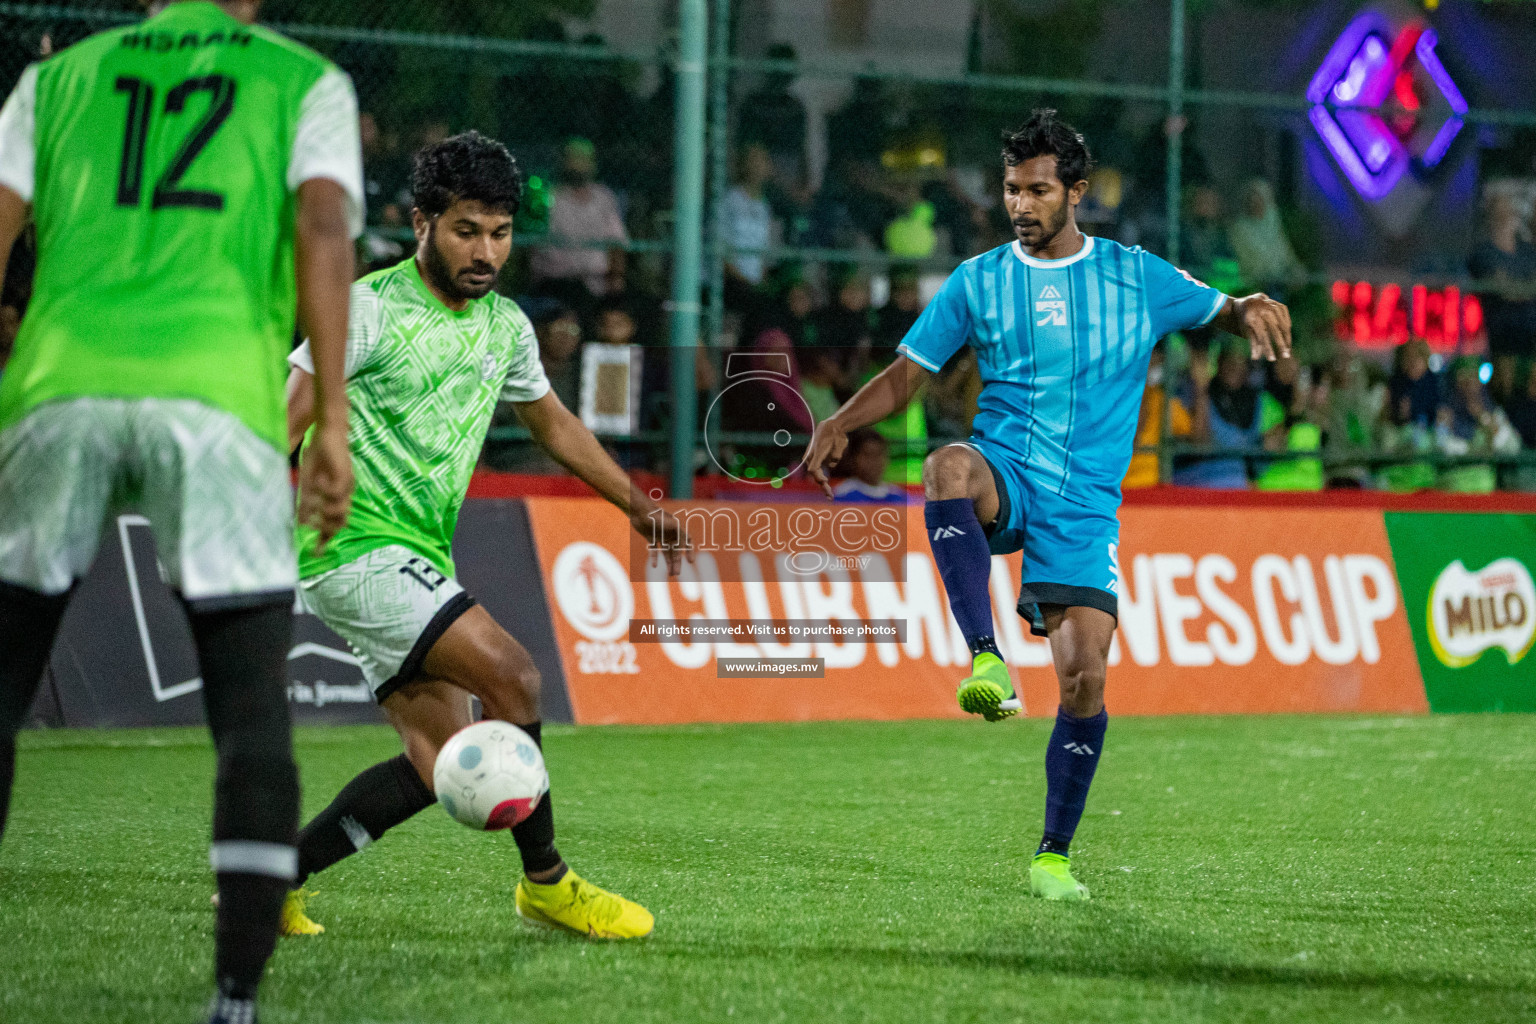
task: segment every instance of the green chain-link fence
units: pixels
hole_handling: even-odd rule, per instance
[[[1471,103],[1460,135],[1434,171],[1415,169],[1410,188],[1377,203],[1361,199],[1309,119],[1308,78],[1363,6],[1169,0],[1165,6],[1102,0],[1050,4],[989,0],[935,4],[914,24],[913,5],[858,0],[752,5],[721,0],[556,0],[539,4],[268,0],[262,19],[334,58],[353,75],[364,115],[370,227],[363,256],[378,265],[409,251],[407,171],[415,147],[451,132],[473,127],[506,140],[529,172],[529,200],[519,217],[519,248],[501,286],[527,301],[542,331],[646,345],[642,414],[610,441],[633,466],[672,471],[673,490],[686,491],[693,467],[711,468],[694,429],[729,380],[729,354],[755,348],[766,330],[779,327],[800,350],[839,349],[837,360],[797,360],[810,388],[840,398],[887,355],[943,274],[963,259],[1012,237],[999,200],[998,135],[1038,105],[1054,105],[1085,133],[1100,165],[1081,217],[1089,231],[1159,251],[1222,288],[1282,291],[1295,312],[1307,402],[1269,410],[1264,441],[1233,451],[1178,429],[1195,404],[1186,368],[1211,339],[1177,339],[1169,346],[1160,418],[1141,432],[1143,465],[1164,481],[1198,460],[1234,454],[1255,479],[1277,463],[1315,463],[1322,478],[1365,484],[1483,486],[1490,474],[1458,473],[1458,465],[1495,466],[1505,485],[1526,483],[1530,454],[1439,441],[1445,425],[1398,426],[1382,382],[1399,341],[1427,340],[1435,367],[1467,354],[1501,401],[1524,384],[1521,361],[1487,360],[1488,318],[1523,297],[1519,281],[1476,279],[1466,257],[1487,231],[1490,197],[1503,194],[1529,218],[1536,121],[1523,53],[1536,43],[1530,7],[1447,0],[1435,12],[1402,7],[1392,24],[1439,28],[1443,61]],[[0,85],[40,53],[141,12],[121,2],[0,5]],[[931,385],[921,412],[889,426],[897,478],[911,475],[927,448],[966,432],[979,381],[963,358]],[[614,199],[623,230],[574,240],[560,236],[554,198],[590,165]],[[495,428],[486,461],[508,469],[540,466],[513,421]],[[1293,256],[1260,275],[1241,248],[1278,224]],[[1276,452],[1307,441],[1309,424],[1326,447],[1284,459]],[[1423,77],[1395,99],[1397,118],[1425,91]],[[1267,380],[1270,397],[1298,393],[1298,381]],[[673,273],[677,242],[703,252]],[[953,39],[926,47],[921,35],[940,27]],[[728,457],[757,439],[732,435]],[[1447,405],[1464,405],[1448,372]],[[579,367],[571,368],[570,397],[579,401]],[[703,145],[702,183],[689,165]]]

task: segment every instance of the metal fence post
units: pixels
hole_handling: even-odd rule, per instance
[[[679,6],[680,36],[675,78],[675,91],[673,272],[670,339],[672,410],[670,453],[672,498],[691,498],[696,426],[695,348],[699,343],[702,213],[704,194],[705,72],[708,25],[707,0],[682,0]]]
[[[1167,131],[1166,183],[1167,257],[1176,266],[1180,258],[1181,181],[1185,69],[1185,0],[1170,0],[1170,42],[1168,84],[1168,128],[1173,130]]]
[[[711,345],[720,345],[724,314],[724,277],[727,258],[724,203],[729,183],[729,66],[731,0],[713,0],[710,48],[711,53],[709,114],[710,208],[709,304],[706,322],[706,337]]]

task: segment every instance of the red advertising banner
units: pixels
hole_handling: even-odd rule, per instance
[[[952,693],[969,666],[968,651],[948,606],[917,509],[903,510],[901,545],[864,547],[855,558],[834,558],[807,569],[800,554],[761,548],[703,551],[677,580],[634,556],[629,522],[595,498],[529,498],[529,516],[575,717],[581,723],[651,723],[859,718],[961,717]],[[1422,712],[1428,709],[1379,510],[1147,507],[1122,510],[1120,620],[1110,662],[1108,705],[1115,714],[1232,713],[1333,711]],[[991,587],[1000,648],[1014,670],[1027,715],[1055,715],[1056,687],[1047,642],[1031,635],[1015,610],[1021,561],[1015,556],[993,558]],[[837,624],[900,623],[900,640],[785,635],[651,640],[632,634],[631,620],[664,623],[745,621]],[[821,660],[819,677],[724,678],[717,659]],[[729,505],[704,505],[724,518]]]

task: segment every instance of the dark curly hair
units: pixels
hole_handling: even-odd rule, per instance
[[[1002,159],[1007,166],[1014,166],[1039,156],[1054,155],[1057,159],[1057,176],[1067,188],[1087,178],[1092,166],[1092,159],[1083,137],[1078,131],[1058,118],[1056,109],[1040,108],[1034,110],[1024,125],[1015,132],[1003,134]]]
[[[414,205],[428,218],[439,216],[458,200],[473,200],[515,215],[520,206],[523,192],[523,178],[516,159],[502,143],[471,130],[423,148],[415,155],[411,178],[411,187]]]

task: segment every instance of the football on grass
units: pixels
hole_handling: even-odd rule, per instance
[[[434,788],[439,801],[448,814],[464,825],[479,830],[499,830],[513,827],[531,815],[548,790],[548,776],[541,753],[531,737],[516,726],[504,721],[486,720],[467,727],[455,734],[437,755],[434,772]]]

